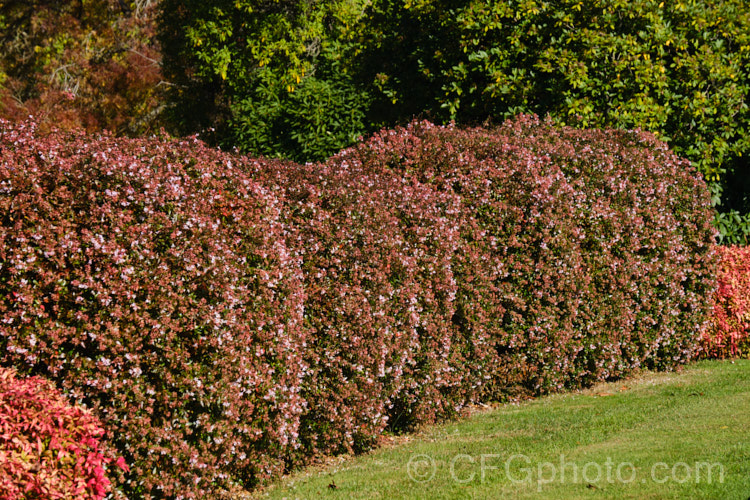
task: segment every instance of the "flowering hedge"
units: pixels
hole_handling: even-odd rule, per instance
[[[720,358],[746,356],[750,353],[750,247],[732,247],[718,247],[720,258],[718,281],[718,286],[713,307],[713,318],[712,327],[704,333],[701,343],[701,356],[705,357]]]
[[[75,400],[87,403],[112,431],[112,443],[132,468],[113,477],[117,492],[137,498],[191,498],[231,496],[315,455],[368,448],[385,428],[401,429],[449,416],[468,403],[523,393],[541,393],[617,377],[639,367],[669,368],[694,356],[711,308],[705,299],[714,293],[713,229],[706,186],[692,169],[650,134],[624,131],[584,131],[557,127],[532,117],[520,117],[496,128],[462,130],[419,122],[382,133],[319,164],[303,165],[242,157],[207,148],[198,141],[130,140],[62,134],[39,137],[31,124],[0,123],[0,361],[26,373],[46,375]]]
[[[605,343],[593,343],[601,351],[598,356],[605,366],[598,366],[597,378],[610,377],[628,369],[628,365],[662,369],[690,360],[696,353],[700,336],[711,323],[711,308],[706,298],[713,294],[716,284],[715,233],[706,185],[695,169],[672,153],[664,143],[651,134],[637,131],[607,130],[580,131],[566,127],[559,128],[532,118],[523,118],[503,124],[503,135],[560,164],[565,174],[583,195],[582,205],[576,205],[581,228],[587,236],[581,240],[589,261],[587,272],[594,279],[586,305],[599,310],[593,315],[601,320],[613,321],[610,333],[592,331],[591,322],[581,326],[592,334],[584,342],[597,339]],[[622,356],[624,364],[616,362],[617,356]]]
[[[532,117],[520,117],[497,128],[460,130],[417,121],[404,128],[382,132],[348,153],[405,177],[460,195],[463,225],[463,251],[478,254],[465,276],[457,275],[458,287],[468,291],[458,299],[457,309],[469,310],[485,320],[473,323],[490,337],[497,355],[488,389],[504,392],[517,389],[544,392],[615,377],[641,366],[665,368],[692,358],[710,311],[704,298],[713,292],[713,232],[706,186],[687,162],[679,159],[650,134],[633,131],[584,131],[555,126]],[[491,292],[471,290],[477,279],[491,284]]]
[[[0,362],[14,365],[20,372],[45,375],[75,400],[87,403],[106,424],[116,447],[132,469],[116,479],[117,488],[131,497],[207,497],[278,474],[284,467],[282,457],[297,440],[298,420],[304,406],[298,388],[304,369],[299,352],[304,344],[301,326],[303,299],[298,260],[285,246],[278,198],[232,166],[233,156],[203,147],[198,141],[132,140],[65,134],[37,136],[31,123],[12,125],[0,121]]]
[[[464,351],[454,323],[456,286],[451,262],[460,242],[458,222],[445,214],[458,214],[460,200],[454,193],[440,193],[430,186],[403,179],[392,172],[379,170],[375,164],[361,162],[345,153],[319,165],[276,164],[270,171],[268,162],[255,167],[255,175],[280,188],[288,204],[287,221],[293,232],[287,242],[301,253],[307,298],[305,315],[309,341],[306,352],[310,372],[303,385],[303,394],[309,405],[300,431],[307,453],[365,449],[387,426],[400,428],[452,414],[466,402],[465,386],[478,353]]]
[[[60,394],[51,383],[38,377],[18,378],[13,370],[0,367],[0,492],[0,499],[9,500],[39,498],[72,498],[98,500],[103,499],[110,489],[110,482],[105,476],[105,466],[109,461],[99,448],[104,431],[99,421],[88,411],[80,407],[70,405]],[[118,465],[124,469],[128,469],[120,457]]]

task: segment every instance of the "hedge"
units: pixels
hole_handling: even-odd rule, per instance
[[[251,166],[265,182],[280,189],[288,204],[286,219],[292,232],[286,243],[300,252],[307,296],[305,321],[309,342],[306,353],[310,374],[303,384],[303,393],[309,405],[300,433],[308,451],[325,452],[360,450],[369,447],[385,428],[407,429],[416,423],[454,414],[467,401],[467,380],[477,375],[470,371],[481,356],[479,343],[467,346],[454,325],[456,287],[452,265],[460,244],[458,224],[446,214],[459,214],[459,197],[452,193],[441,193],[426,185],[404,179],[351,157],[345,152],[323,164],[277,164],[269,171],[267,163]]]
[[[76,402],[85,402],[108,427],[112,444],[132,467],[129,473],[115,479],[118,490],[131,497],[206,497],[253,484],[283,471],[285,450],[297,442],[298,421],[303,407],[298,385],[305,368],[301,361],[303,293],[298,261],[285,245],[279,215],[282,205],[274,195],[232,166],[235,157],[203,147],[197,140],[181,142],[157,139],[131,140],[58,133],[39,137],[31,123],[15,125],[0,121],[0,317],[0,361],[24,373],[45,375]]]
[[[638,131],[581,131],[524,115],[492,129],[463,129],[420,122],[382,133],[321,163],[305,165],[244,157],[205,147],[199,140],[123,139],[66,134],[37,135],[32,124],[0,124],[0,334],[1,364],[48,377],[69,397],[90,407],[112,433],[111,444],[132,468],[112,476],[116,493],[135,498],[192,498],[232,496],[322,454],[368,449],[385,429],[399,431],[454,415],[469,403],[563,390],[619,377],[641,367],[669,369],[694,357],[709,320],[714,289],[715,257],[708,190],[696,171],[650,134]]]
[[[711,295],[714,285],[713,231],[707,189],[697,172],[649,133],[634,131],[581,131],[523,115],[494,129],[460,129],[413,121],[408,127],[382,132],[349,153],[383,168],[461,196],[464,219],[474,218],[471,224],[463,226],[464,247],[481,255],[458,286],[472,287],[476,276],[489,276],[495,293],[463,294],[459,308],[481,314],[497,355],[492,384],[498,385],[501,393],[518,390],[540,392],[578,386],[619,376],[639,367],[666,368],[693,358],[711,310],[704,298]]]

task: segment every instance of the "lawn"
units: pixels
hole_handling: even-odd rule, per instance
[[[450,499],[479,498],[607,498],[684,498],[747,499],[750,495],[750,360],[697,362],[676,373],[643,373],[634,378],[598,385],[589,390],[550,396],[518,404],[508,404],[476,411],[469,418],[425,429],[410,436],[390,437],[391,443],[363,456],[332,459],[325,465],[294,473],[255,496],[259,498],[388,498]]]

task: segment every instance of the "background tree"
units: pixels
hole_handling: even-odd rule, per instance
[[[364,2],[360,0],[314,1],[300,0],[223,0],[214,2],[162,0],[160,12],[160,38],[163,47],[165,72],[176,85],[172,94],[171,118],[177,131],[185,133],[211,129],[215,132],[207,137],[219,143],[257,154],[288,157],[300,160],[321,159],[352,143],[364,130],[364,107],[367,97],[354,88],[343,64],[343,54],[351,45],[353,25],[361,15]]]
[[[161,106],[160,48],[154,43],[154,17],[156,0],[83,0],[73,1],[29,0],[0,0],[0,116],[13,119],[24,118],[32,113],[43,128],[52,125],[65,128],[83,127],[89,130],[109,129],[117,133],[138,134],[154,129]]]
[[[750,10],[743,0],[661,2],[657,0],[538,1],[534,0],[487,1],[483,0],[374,0],[367,11],[358,63],[360,80],[373,95],[376,103],[367,114],[372,123],[404,122],[419,112],[441,122],[452,120],[465,124],[500,120],[521,112],[551,114],[558,122],[586,127],[642,128],[656,133],[679,154],[689,158],[711,182],[715,203],[723,213],[716,220],[726,240],[745,241],[750,231],[750,207],[747,156],[750,152],[748,96],[750,81]]]

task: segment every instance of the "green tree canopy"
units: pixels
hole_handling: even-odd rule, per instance
[[[670,2],[658,0],[503,0],[221,0],[214,2],[161,0],[160,30],[165,72],[174,85],[172,117],[180,133],[214,129],[216,142],[252,153],[316,161],[352,143],[360,134],[420,117],[443,123],[453,120],[460,124],[496,123],[521,112],[552,116],[559,123],[583,127],[641,128],[656,133],[679,154],[689,158],[711,183],[714,201],[723,213],[716,221],[727,241],[741,241],[750,231],[750,178],[747,158],[750,153],[750,8],[744,0],[681,0]]]
[[[222,0],[213,2],[161,0],[160,37],[163,46],[165,71],[175,84],[173,115],[180,131],[194,131],[213,127],[216,131],[215,140],[258,154],[290,157],[301,160],[322,158],[351,143],[364,129],[362,107],[363,96],[354,89],[341,63],[341,57],[352,36],[352,28],[362,13],[362,0]]]

